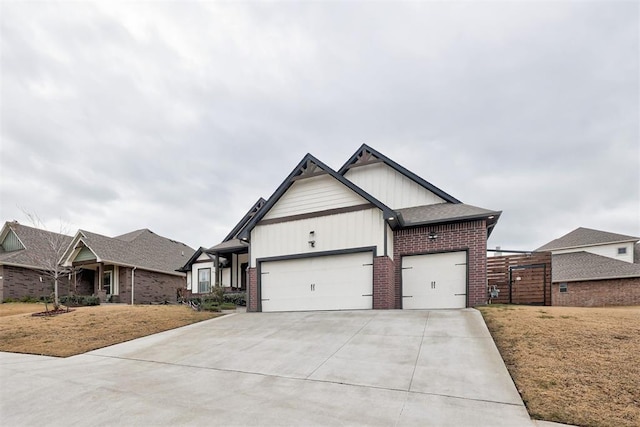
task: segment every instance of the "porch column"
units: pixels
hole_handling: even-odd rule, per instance
[[[219,256],[218,252],[215,252],[215,258],[214,262],[215,270],[215,287],[218,287],[220,283],[220,277],[219,260]]]

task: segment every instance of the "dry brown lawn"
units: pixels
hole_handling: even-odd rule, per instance
[[[140,305],[136,306],[120,305],[105,305],[90,307],[73,308],[71,312],[49,317],[34,317],[30,314],[44,311],[44,304],[0,303],[0,351],[67,357],[126,341],[220,316],[221,313],[197,312],[185,306],[163,305]]]
[[[640,426],[640,307],[606,308],[535,307],[527,306],[500,306],[495,305],[480,308],[491,333],[532,418],[584,426]]]

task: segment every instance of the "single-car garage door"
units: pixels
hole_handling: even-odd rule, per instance
[[[321,256],[317,257],[263,262],[261,264],[261,299],[263,312],[286,311],[329,310],[372,309],[372,298],[373,263],[372,252],[351,253],[353,254]]]
[[[402,261],[402,271],[403,309],[466,308],[467,254],[463,252],[456,252],[421,255],[403,256]]]

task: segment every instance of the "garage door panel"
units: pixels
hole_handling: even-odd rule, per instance
[[[447,253],[407,256],[403,257],[402,266],[403,308],[410,309],[455,308],[464,308],[466,304],[467,258],[466,252],[451,252]]]
[[[262,311],[336,310],[347,309],[372,309],[372,252],[336,255],[278,261],[262,262],[261,271]]]

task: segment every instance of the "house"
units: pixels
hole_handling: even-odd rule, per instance
[[[211,248],[228,258],[245,254],[248,272],[247,301],[249,311],[296,311],[303,310],[463,308],[487,303],[486,241],[502,213],[465,204],[367,145],[362,145],[337,172],[310,154],[306,155],[262,206],[237,228],[232,244]]]
[[[580,227],[563,236],[548,243],[537,249],[537,251],[550,251],[552,255],[552,304],[566,306],[640,305],[640,270],[638,242],[640,238],[626,235]]]
[[[158,235],[147,229],[142,229],[114,237],[109,237],[83,230],[76,233],[61,259],[61,263],[65,266],[82,270],[81,279],[72,278],[78,295],[96,294],[104,301],[138,304],[169,301],[175,302],[178,290],[186,287],[186,274],[177,270],[196,252],[187,245]]]
[[[212,286],[221,286],[227,291],[246,291],[249,244],[238,239],[238,234],[243,231],[250,220],[266,202],[263,198],[260,198],[249,210],[224,239],[221,243],[208,249],[200,247],[193,255],[178,271],[186,273],[187,291],[193,295],[206,294],[211,292]]]
[[[45,273],[57,262],[60,248],[64,249],[73,237],[19,224],[15,221],[5,223],[0,232],[0,302],[7,300],[17,300],[27,297],[38,298],[51,295],[53,291],[54,279]],[[68,277],[59,280],[59,295],[69,293],[69,282]]]

